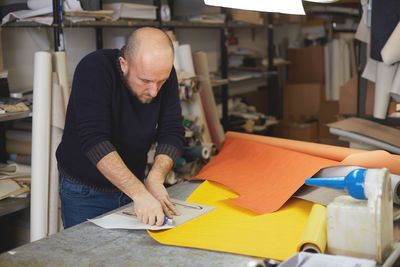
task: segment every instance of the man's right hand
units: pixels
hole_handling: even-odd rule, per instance
[[[165,217],[161,203],[153,197],[151,193],[146,189],[144,184],[128,169],[119,155],[116,151],[112,151],[101,159],[96,166],[104,176],[134,201],[134,210],[137,215],[137,218],[142,222],[151,225],[162,225],[164,221]]]
[[[134,212],[136,213],[138,220],[146,224],[152,225],[156,225],[161,226],[163,224],[165,217],[161,203],[156,199],[146,190],[146,191],[138,195],[133,198],[134,204]]]

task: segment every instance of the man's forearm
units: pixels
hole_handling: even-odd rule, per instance
[[[127,195],[134,200],[136,196],[146,193],[148,192],[142,182],[131,172],[125,164],[122,159],[116,151],[112,151],[101,159],[96,165],[99,170],[106,178],[123,192]]]
[[[164,154],[160,154],[155,157],[154,163],[146,179],[150,181],[164,183],[166,177],[173,166],[173,160],[168,156]]]

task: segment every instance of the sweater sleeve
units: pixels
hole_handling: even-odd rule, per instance
[[[184,129],[182,123],[181,107],[179,98],[177,76],[174,68],[173,68],[170,76],[163,88],[165,90],[162,101],[158,126],[157,146],[155,155],[161,154],[165,154],[171,157],[174,162],[180,157],[184,142]]]
[[[111,142],[111,108],[113,72],[112,65],[108,59],[104,55],[92,53],[84,58],[77,66],[74,76],[71,94],[73,108],[74,110],[77,132],[79,137],[81,148],[84,153],[94,165],[103,157],[116,149]]]

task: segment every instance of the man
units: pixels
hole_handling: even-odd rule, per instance
[[[173,46],[167,35],[159,29],[151,28],[141,28],[131,34],[123,51],[115,49],[98,50],[84,57],[75,70],[63,137],[56,153],[60,175],[60,193],[62,218],[65,229],[69,227],[134,201],[134,210],[139,220],[149,225],[162,225],[165,216],[180,215],[170,200],[163,183],[175,160],[179,157],[184,141],[184,132],[175,70],[173,68]],[[147,161],[147,153],[155,138],[157,145],[154,163],[145,180],[145,169]]]

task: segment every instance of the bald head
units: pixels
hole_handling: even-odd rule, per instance
[[[160,54],[171,54],[173,59],[174,50],[173,45],[168,35],[161,30],[156,28],[148,27],[144,27],[136,30],[129,36],[126,46],[124,50],[124,56],[128,61],[132,61],[139,55],[144,53],[148,56],[154,55],[156,57]]]
[[[123,75],[132,93],[143,103],[150,103],[157,95],[162,86],[168,79],[171,74],[174,58],[174,53],[173,46],[168,36],[161,30],[154,28],[147,27],[136,30],[129,38],[124,51],[124,57],[118,57]]]

